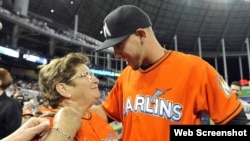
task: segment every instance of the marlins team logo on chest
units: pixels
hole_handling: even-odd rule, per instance
[[[112,36],[106,22],[104,22],[103,30],[104,34],[104,37],[107,38],[111,37]]]
[[[161,96],[173,89],[171,87],[170,89],[164,90],[162,90],[156,89],[154,93],[151,95],[138,94],[136,95],[134,100],[131,99],[131,97],[127,97],[125,100],[124,107],[124,116],[126,116],[130,113],[136,113],[134,112],[146,114],[159,117],[168,119],[174,121],[178,122],[181,118],[182,116],[182,112],[183,107],[182,105],[178,103],[174,103],[173,101],[165,99],[160,97]]]
[[[219,88],[220,86],[223,90],[226,96],[226,97],[230,97],[231,96],[230,89],[230,88],[223,78],[222,76],[218,75],[218,82]]]

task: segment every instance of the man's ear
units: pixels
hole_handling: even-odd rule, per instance
[[[135,35],[139,37],[140,39],[141,44],[143,44],[145,40],[145,38],[147,35],[145,30],[141,28],[140,28],[136,30]]]
[[[140,36],[140,38],[145,37],[146,37],[146,31],[144,29],[140,28],[138,28],[135,33],[136,36]]]
[[[67,89],[67,85],[64,83],[57,83],[56,85],[56,89],[58,93],[64,97],[65,97],[69,98],[70,96],[70,95]]]

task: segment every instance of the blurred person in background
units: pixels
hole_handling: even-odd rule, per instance
[[[21,126],[22,120],[22,109],[21,105],[17,101],[10,97],[6,95],[5,90],[12,84],[13,80],[11,74],[6,69],[2,68],[0,68],[0,110],[0,139],[1,139],[7,136],[13,132]]]
[[[23,109],[24,103],[24,98],[23,94],[19,91],[17,91],[13,98],[18,102],[19,102],[19,103]]]
[[[51,112],[52,108],[49,104],[49,101],[45,99],[42,99],[42,101],[41,105],[40,105],[38,110],[42,112],[44,114]]]
[[[98,100],[101,97],[100,92],[98,87],[99,81],[90,71],[89,67],[87,66],[89,63],[89,58],[85,55],[81,53],[70,53],[63,57],[51,60],[49,64],[45,65],[41,65],[38,77],[39,84],[41,93],[46,100],[48,100],[49,104],[52,108],[51,112],[46,115],[41,116],[46,117],[52,120],[54,114],[56,114],[58,110],[64,107],[71,107],[76,109],[81,115],[82,120],[82,124],[81,128],[74,139],[77,141],[94,140],[98,141],[105,140],[118,140],[117,134],[112,127],[103,119],[98,115],[89,111],[89,110]],[[71,124],[71,122],[67,124]]]
[[[246,114],[248,120],[250,123],[250,103],[249,103],[246,101],[240,98],[241,92],[242,87],[239,81],[233,81],[232,83],[231,81],[230,88],[232,89],[230,90],[234,92],[240,101],[243,106],[243,108]]]
[[[22,116],[22,124],[23,124],[28,120],[33,117],[34,117],[34,115],[31,109],[23,109]]]
[[[34,113],[32,109],[33,106],[32,103],[27,103],[23,106],[22,111],[22,124],[23,124],[29,119],[32,117],[34,117]]]

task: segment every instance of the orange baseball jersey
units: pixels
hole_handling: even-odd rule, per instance
[[[82,118],[82,125],[78,132],[77,133],[74,139],[74,141],[118,141],[118,136],[111,125],[110,125],[105,121],[98,115],[94,113],[90,113],[91,115],[90,119],[86,119]],[[50,126],[52,129],[53,123],[53,118],[54,114],[48,114],[48,116],[44,115],[43,117],[44,117],[50,120]]]
[[[236,95],[230,93],[230,89],[228,85],[217,71],[208,63],[203,61],[200,57],[179,52],[173,51],[168,51],[163,57],[149,68],[145,70],[142,69],[135,71],[129,66],[124,69],[114,85],[102,106],[110,118],[122,122],[123,127],[122,131],[122,140],[127,141],[147,141],[151,140],[158,141],[169,141],[170,137],[170,124],[201,124],[201,113],[206,112],[216,124],[225,124],[242,111],[242,106],[235,96]]]

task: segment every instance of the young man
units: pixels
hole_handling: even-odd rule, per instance
[[[93,107],[93,109],[105,118],[122,122],[123,127],[122,131],[122,140],[127,141],[134,140],[143,141],[141,140],[169,141],[170,137],[170,125],[175,124],[201,124],[201,114],[204,112],[208,114],[216,124],[247,124],[245,113],[241,104],[231,92],[229,87],[220,74],[208,63],[197,56],[164,49],[157,40],[152,29],[152,24],[150,19],[146,13],[137,7],[132,5],[125,5],[119,7],[107,15],[104,21],[104,25],[103,29],[106,40],[96,51],[100,51],[109,47],[113,47],[115,57],[125,60],[128,66],[124,69],[114,85],[104,103],[100,106]]]

